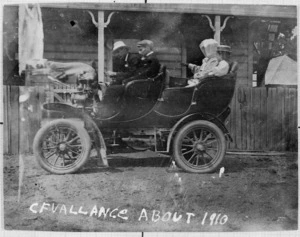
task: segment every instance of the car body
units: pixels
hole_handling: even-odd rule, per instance
[[[229,73],[222,77],[209,77],[202,80],[198,85],[190,87],[186,86],[188,79],[170,77],[165,67],[162,67],[161,72],[154,78],[131,81],[124,88],[124,92],[120,98],[109,99],[104,96],[102,101],[97,100],[98,89],[88,87],[74,94],[71,104],[57,103],[48,103],[43,105],[44,117],[54,119],[39,130],[34,140],[33,149],[39,163],[43,168],[53,173],[62,174],[75,172],[81,168],[89,158],[91,149],[95,149],[103,165],[108,165],[106,158],[107,150],[122,146],[131,148],[138,151],[147,150],[147,149],[162,153],[173,154],[173,158],[180,167],[189,172],[201,173],[212,172],[219,166],[225,156],[226,148],[226,141],[231,139],[230,134],[223,123],[230,113],[229,105],[234,94],[237,64],[233,62]]]

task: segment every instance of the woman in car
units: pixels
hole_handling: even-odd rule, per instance
[[[200,81],[200,80],[205,78],[209,76],[219,76],[219,77],[227,74],[229,69],[229,65],[227,61],[223,60],[221,56],[218,52],[218,46],[219,46],[218,42],[213,39],[207,39],[203,41],[202,41],[199,47],[205,57],[202,62],[201,66],[196,65],[191,63],[187,64],[188,68],[193,72],[193,79],[188,80],[188,86],[192,86],[197,85]]]

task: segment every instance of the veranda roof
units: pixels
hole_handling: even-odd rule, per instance
[[[108,11],[126,11],[149,12],[192,13],[206,14],[227,15],[246,16],[265,17],[288,18],[297,18],[297,6],[288,5],[290,6],[284,5],[285,6],[277,5],[259,5],[251,4],[253,5],[245,4],[240,5],[234,4],[177,4],[157,3],[153,4],[121,3],[76,3],[49,3],[39,4],[43,7],[60,8],[82,9],[86,9]]]

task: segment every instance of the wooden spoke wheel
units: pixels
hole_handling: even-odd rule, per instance
[[[199,121],[194,121],[185,125],[180,129],[175,138],[173,144],[173,154],[176,162],[180,167],[189,172],[200,173],[206,173],[214,171],[221,163],[225,155],[226,149],[226,142],[225,137],[223,133],[219,127],[211,122],[207,121],[197,120]]]
[[[46,170],[52,173],[59,174],[64,174],[73,173],[80,169],[85,163],[89,157],[91,146],[91,142],[90,137],[86,130],[76,121],[65,119],[58,119],[49,123],[40,129],[34,138],[33,149],[35,156],[39,164]]]

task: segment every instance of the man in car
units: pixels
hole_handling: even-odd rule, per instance
[[[130,52],[129,51],[129,47],[122,41],[118,41],[114,43],[113,52],[113,70],[115,71],[108,71],[107,70],[106,75],[110,76],[113,80],[111,84],[112,85],[121,85],[123,80],[133,76],[138,66],[140,59],[138,56]]]
[[[160,65],[159,61],[156,56],[155,52],[153,50],[154,46],[152,41],[148,40],[143,40],[137,43],[138,51],[141,56],[141,59],[139,63],[136,71],[135,71],[133,76],[123,81],[123,85],[129,82],[134,80],[150,78],[154,77],[158,74],[160,69]]]
[[[141,56],[141,58],[138,65],[137,66],[136,70],[133,72],[133,76],[127,79],[122,80],[122,85],[115,85],[113,84],[107,88],[107,89],[104,96],[105,100],[119,101],[122,97],[125,90],[124,91],[124,86],[129,82],[135,80],[151,78],[156,76],[159,72],[160,68],[160,64],[153,50],[153,42],[149,40],[143,40],[137,43],[138,51]]]
[[[227,45],[219,45],[217,48],[217,53],[220,55],[221,59],[225,60],[226,62],[230,64],[231,58],[230,60],[231,52],[231,47]]]

